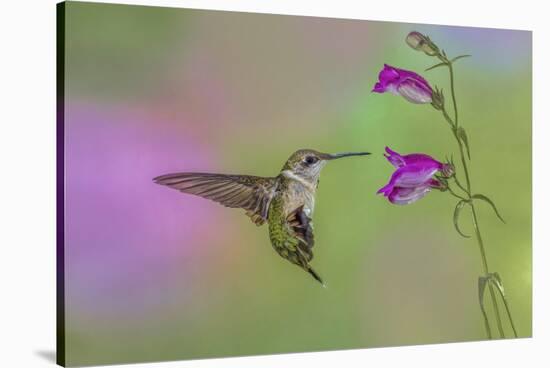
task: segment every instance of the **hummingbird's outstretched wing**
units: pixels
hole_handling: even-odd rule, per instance
[[[267,221],[269,205],[276,191],[278,183],[277,178],[270,178],[242,175],[231,175],[207,173],[175,173],[160,176],[153,179],[155,183],[167,186],[178,190],[182,192],[192,194],[218,202],[227,207],[245,209],[247,214],[255,224],[259,226]]]

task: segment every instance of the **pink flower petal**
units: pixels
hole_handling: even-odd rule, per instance
[[[398,93],[408,101],[417,104],[432,103],[432,89],[417,80],[410,78],[404,80],[400,83],[397,88]]]
[[[420,186],[418,187],[412,188],[394,187],[391,193],[388,197],[389,201],[394,204],[401,205],[405,205],[410,204],[424,197],[431,189],[429,186]]]

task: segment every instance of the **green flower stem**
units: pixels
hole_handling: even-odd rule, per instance
[[[458,136],[456,129],[452,131],[459,146],[460,156],[463,167],[466,183],[466,190],[468,195],[471,196],[471,183],[468,169],[467,164],[465,157],[463,145]]]
[[[444,107],[443,106],[442,111],[446,121],[450,124],[451,128],[452,129],[455,136],[458,135],[455,133],[456,129],[455,124],[452,119],[448,114]]]
[[[468,191],[466,189],[460,182],[456,176],[456,175],[453,177],[455,182],[460,189],[466,194],[468,194]]]
[[[481,255],[484,273],[487,275],[489,274],[489,269],[487,259],[481,234],[473,201],[468,204],[470,204],[472,215],[473,223]],[[499,332],[501,338],[505,337],[502,325],[502,323],[496,297],[494,290],[494,286],[491,284],[488,285],[489,288],[491,299],[495,313]]]
[[[448,190],[450,194],[459,199],[464,200],[468,200],[468,199],[460,195],[455,192],[454,191],[449,185],[447,188],[447,190]]]
[[[480,301],[480,308],[484,319],[484,323],[488,339],[492,339],[492,335],[488,317],[487,313],[483,304],[481,300]]]
[[[466,187],[461,186],[459,182],[455,177],[456,184],[466,193],[472,213],[472,220],[482,260],[482,264],[485,275],[489,275],[489,268],[483,241],[475,208],[474,203],[472,199],[471,182],[463,144],[458,134],[458,113],[454,83],[454,76],[452,64],[445,56],[444,59],[449,69],[451,94],[454,112],[454,119],[451,118],[443,105],[442,112],[444,117],[451,127],[454,136],[459,148],[460,157],[466,182]],[[496,318],[499,333],[501,338],[505,337],[501,318],[493,285],[489,284],[489,289],[492,303]],[[487,334],[490,339],[492,337],[488,320],[487,313],[482,309]],[[511,315],[507,306],[507,301],[505,304],[512,326],[513,324]]]
[[[454,118],[455,127],[458,127],[458,113],[454,84],[454,75],[451,61],[447,60],[447,65],[449,69],[450,77],[450,82],[451,92],[453,104],[455,119]],[[459,141],[459,145],[461,145],[460,143]],[[456,131],[455,134],[456,136]]]

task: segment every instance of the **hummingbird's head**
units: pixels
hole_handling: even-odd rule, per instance
[[[283,167],[282,171],[289,171],[293,174],[312,183],[316,183],[319,178],[320,172],[329,160],[352,156],[356,156],[369,155],[369,152],[349,152],[333,154],[324,153],[309,149],[301,149],[292,154]]]

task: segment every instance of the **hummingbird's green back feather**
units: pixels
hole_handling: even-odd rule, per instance
[[[271,202],[268,215],[269,233],[272,245],[279,255],[294,264],[298,265],[313,276],[318,281],[324,285],[322,280],[309,264],[313,257],[312,249],[314,245],[314,240],[312,223],[311,218],[306,214],[303,203],[286,215],[285,208],[289,205],[285,201],[284,190],[288,182],[281,178],[280,190],[274,197]]]

